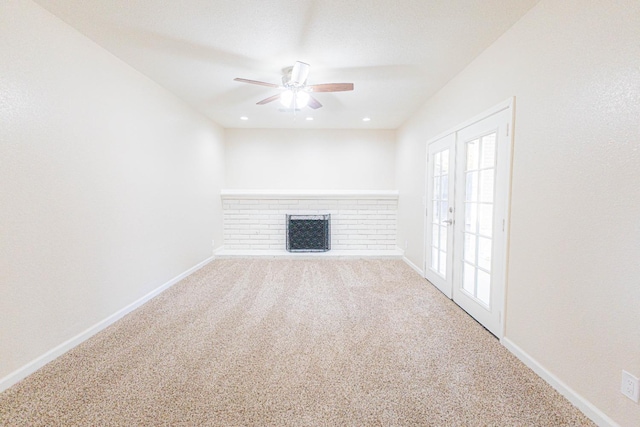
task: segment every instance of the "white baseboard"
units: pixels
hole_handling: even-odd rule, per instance
[[[39,357],[6,376],[0,380],[0,392],[4,391],[55,359],[88,339],[139,307],[183,279],[206,265],[215,258],[212,256],[194,266],[152,291],[77,335],[48,351]]]
[[[500,342],[512,353],[526,365],[567,399],[583,413],[600,427],[620,427],[619,424],[610,418],[599,409],[549,371],[522,349],[507,338],[503,337]]]
[[[402,260],[420,275],[420,276],[424,278],[425,277],[424,272],[423,270],[418,267],[405,256],[403,254]]]

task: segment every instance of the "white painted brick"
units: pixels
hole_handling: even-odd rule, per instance
[[[260,236],[254,239],[251,239],[251,244],[268,244],[272,243],[272,241],[264,236]]]
[[[354,213],[354,215],[343,215],[341,219],[342,220],[356,220],[362,217]]]
[[[266,230],[262,230],[261,233],[263,235],[277,235],[279,232],[279,230],[273,229],[264,229]]]
[[[244,229],[238,229],[236,232],[236,234],[241,235],[254,235],[258,233],[254,230]]]
[[[381,240],[375,240],[375,243],[378,244],[387,245],[391,244],[395,244],[395,238],[391,239]]]
[[[223,233],[225,247],[271,249],[285,249],[285,214],[321,214],[328,213],[332,215],[331,231],[333,248],[346,250],[353,249],[366,249],[373,245],[395,248],[396,232],[397,200],[354,199],[287,199],[230,199],[223,201]]]
[[[357,240],[353,239],[342,239],[338,241],[338,245],[339,244],[349,245],[356,244]]]
[[[394,235],[396,234],[396,230],[394,229],[377,229],[376,232],[379,235]]]
[[[367,249],[367,245],[365,244],[351,244],[353,245],[349,245],[349,250],[362,250]]]

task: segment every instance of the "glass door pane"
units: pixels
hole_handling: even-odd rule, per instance
[[[431,239],[431,251],[432,255],[431,259],[430,268],[444,278],[447,278],[447,267],[448,263],[447,258],[448,247],[447,231],[449,212],[449,200],[448,196],[449,174],[449,158],[450,152],[448,148],[433,154],[433,172],[431,178],[432,186],[431,199],[429,205],[433,207],[430,219],[432,232]]]
[[[491,278],[494,198],[495,186],[496,132],[465,142],[465,167],[464,172],[465,192],[464,202],[465,222],[463,232],[463,275],[462,288],[467,294],[489,307],[491,303]]]

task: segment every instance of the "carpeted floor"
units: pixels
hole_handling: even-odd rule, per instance
[[[0,426],[138,426],[142,425],[201,426],[593,426],[588,419],[506,350],[489,333],[401,261],[379,260],[216,260],[128,316],[0,395]]]

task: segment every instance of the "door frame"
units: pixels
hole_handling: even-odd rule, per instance
[[[431,138],[426,143],[424,188],[422,208],[423,220],[423,260],[422,265],[423,277],[428,280],[427,276],[428,272],[427,253],[427,245],[428,241],[427,236],[429,200],[428,201],[429,190],[428,183],[429,179],[428,162],[429,145],[458,132],[504,110],[510,110],[509,121],[507,127],[506,145],[507,169],[505,173],[507,180],[505,191],[505,209],[502,213],[504,220],[504,233],[502,238],[496,239],[495,243],[501,245],[501,251],[504,255],[503,267],[500,273],[504,280],[503,294],[497,304],[501,309],[501,316],[500,329],[497,337],[501,340],[504,336],[506,325],[506,312],[508,288],[508,283],[510,231],[511,203],[513,168],[514,127],[515,119],[515,95],[450,129]],[[445,294],[449,299],[453,296]]]

